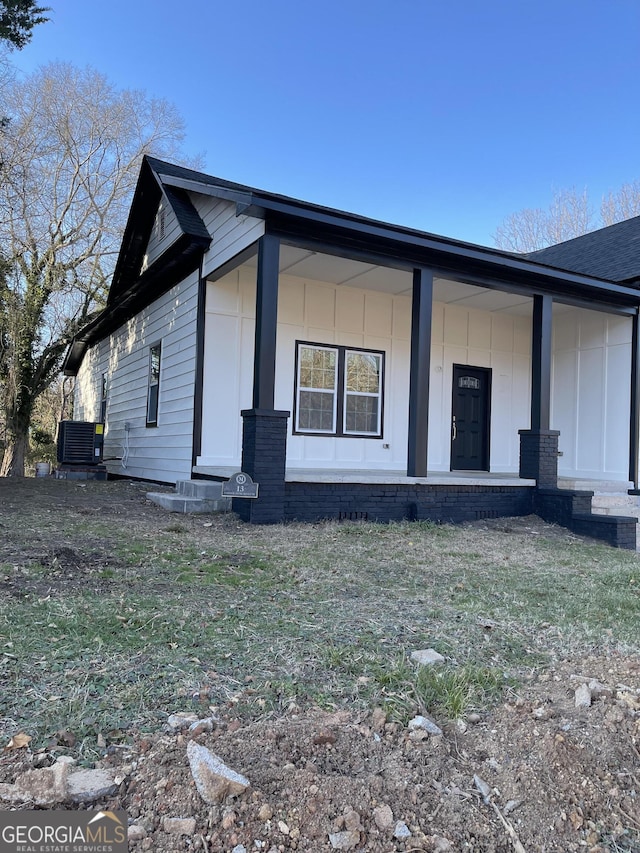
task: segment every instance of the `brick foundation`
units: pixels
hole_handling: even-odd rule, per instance
[[[557,488],[558,447],[559,431],[553,430],[519,430],[520,440],[520,455],[519,476],[525,479],[535,479],[539,488]]]
[[[307,483],[286,482],[285,487],[285,521],[314,521],[334,519],[358,519],[381,522],[408,520],[428,520],[445,523],[456,523],[486,518],[523,515],[531,513],[533,487],[486,487],[471,485],[381,484]]]
[[[252,523],[261,524],[281,523],[284,519],[285,478],[287,423],[289,412],[285,411],[251,409],[242,411],[243,427],[242,471],[250,475],[259,484],[258,499],[233,499],[232,507],[242,520]]]

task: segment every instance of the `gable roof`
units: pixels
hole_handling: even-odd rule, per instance
[[[607,279],[615,282],[640,283],[640,215],[558,244],[527,254],[531,259],[545,264]]]
[[[140,173],[105,309],[74,337],[62,367],[66,374],[75,375],[89,346],[101,340],[197,268],[215,235],[210,234],[191,200],[190,192],[235,203],[237,216],[246,215],[265,220],[265,228],[291,244],[402,269],[429,267],[436,275],[486,287],[530,294],[543,292],[573,304],[608,306],[628,312],[640,306],[640,293],[603,274],[560,265],[543,250],[528,257],[385,222],[242,185],[146,156]],[[141,269],[160,201],[164,195],[179,224],[179,237],[142,273]]]

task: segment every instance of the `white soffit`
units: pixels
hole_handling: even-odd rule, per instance
[[[489,311],[502,311],[522,306],[531,306],[531,300],[520,294],[516,294],[495,290],[482,290],[481,292],[469,295],[468,297],[456,300],[456,304],[461,305],[467,308],[474,308]]]
[[[445,303],[450,303],[464,300],[473,295],[486,293],[486,290],[480,287],[466,284],[452,280],[436,279],[434,283],[434,290],[433,295],[434,301]]]
[[[282,274],[312,281],[319,281],[397,295],[412,295],[412,276],[410,272],[383,266],[377,266],[351,259],[326,254],[281,244],[279,269]],[[435,278],[433,296],[435,302],[460,305],[465,307],[489,311],[501,311],[512,314],[525,315],[531,311],[531,299],[521,295],[488,289],[456,281]],[[245,261],[245,266],[253,268],[257,267],[257,254]]]

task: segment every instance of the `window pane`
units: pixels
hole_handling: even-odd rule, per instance
[[[317,430],[330,432],[334,431],[334,403],[335,397],[332,393],[308,391],[301,391],[299,396],[298,425],[298,430]]]
[[[158,401],[158,391],[159,387],[157,383],[150,386],[148,394],[147,421],[148,424],[153,424],[157,423]]]
[[[161,343],[150,347],[149,353],[149,380],[147,404],[147,425],[157,426],[158,418],[159,385],[160,375],[161,349]]]
[[[150,352],[150,384],[158,383],[160,371],[160,345],[151,347]]]
[[[330,390],[334,390],[336,383],[336,351],[305,347],[300,347],[299,354],[299,365],[300,387]]]
[[[346,394],[345,430],[348,432],[367,433],[378,433],[379,429],[378,424],[379,398],[377,396]]]
[[[345,382],[346,390],[358,392],[378,394],[380,389],[380,380],[381,360],[380,356],[368,353],[346,352],[346,373]]]

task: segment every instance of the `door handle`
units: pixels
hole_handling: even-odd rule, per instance
[[[452,440],[455,441],[457,437],[457,430],[456,417],[457,416],[453,415],[452,422]]]

